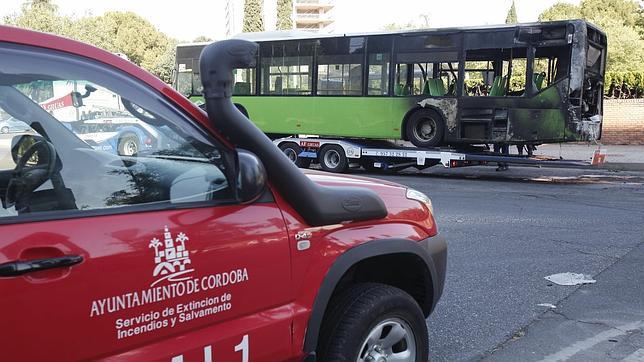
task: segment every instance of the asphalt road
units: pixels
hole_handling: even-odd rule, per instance
[[[432,361],[454,361],[487,359],[507,361],[548,359],[563,349],[572,360],[603,360],[606,354],[618,360],[625,356],[644,356],[644,338],[632,338],[626,343],[607,342],[609,333],[625,325],[632,329],[629,333],[642,336],[644,325],[627,325],[624,318],[633,322],[644,321],[644,211],[644,175],[617,175],[583,178],[584,171],[550,171],[552,177],[539,178],[540,170],[516,168],[507,174],[496,175],[488,169],[467,171],[459,176],[423,173],[392,176],[368,174],[415,188],[429,195],[433,201],[439,229],[448,239],[448,269],[444,295],[432,316],[428,319]],[[545,280],[545,276],[563,272],[586,273],[599,281],[595,284],[580,286],[560,286]],[[599,335],[591,346],[578,342]],[[557,182],[556,173],[565,174],[565,182]],[[542,303],[554,304],[559,309],[537,306]],[[619,353],[598,349],[615,348],[619,344]]]

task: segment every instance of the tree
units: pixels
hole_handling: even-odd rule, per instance
[[[644,29],[644,13],[641,6],[633,0],[582,0],[578,6],[567,4],[558,3],[543,12],[539,17],[540,21],[571,19],[581,18],[599,26],[608,35],[608,52],[607,67],[609,71],[639,71],[644,70]]]
[[[277,15],[276,30],[288,30],[293,29],[293,21],[292,17],[293,7],[292,0],[277,0]]]
[[[262,0],[245,0],[244,7],[244,14],[242,32],[260,32],[264,30],[263,19],[263,15]]]
[[[212,42],[213,40],[212,38],[202,35],[200,35],[193,39],[193,42]]]
[[[420,23],[416,22],[410,21],[405,24],[399,23],[389,23],[384,25],[382,29],[388,31],[402,30],[411,29],[425,29],[430,27],[430,14],[420,14],[419,17]]]
[[[539,21],[551,21],[556,20],[577,19],[582,18],[581,11],[579,6],[567,3],[557,3],[547,9],[539,15]]]
[[[70,17],[59,16],[57,12],[57,7],[49,1],[33,1],[31,2],[26,2],[22,5],[20,13],[10,15],[3,18],[6,24],[38,31],[73,37],[72,21]]]
[[[100,16],[88,16],[77,18],[59,15],[57,8],[50,0],[34,0],[24,4],[20,13],[5,17],[5,23],[16,26],[60,35],[88,43],[111,52],[125,53],[129,60],[151,72],[166,82],[171,82],[171,73],[174,66],[174,57],[176,42],[155,28],[151,23],[132,12],[108,12]]]
[[[514,0],[513,0],[510,8],[508,11],[505,22],[507,24],[514,24],[518,23],[517,15],[516,10],[515,4]]]

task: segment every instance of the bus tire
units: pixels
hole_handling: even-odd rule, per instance
[[[338,145],[326,145],[321,148],[318,158],[321,168],[325,171],[329,172],[340,173],[345,172],[348,168],[348,161],[343,148]]]
[[[139,150],[139,141],[136,135],[131,133],[127,133],[120,138],[118,142],[118,155],[123,156],[136,156]]]
[[[310,158],[304,158],[298,156],[302,151],[299,145],[293,142],[286,142],[279,145],[280,150],[297,166],[300,168],[307,168],[310,166],[311,160]]]
[[[439,113],[432,109],[419,109],[411,114],[405,125],[405,132],[406,136],[415,146],[424,148],[431,147],[436,147],[441,145],[444,137],[445,123],[443,119]]]

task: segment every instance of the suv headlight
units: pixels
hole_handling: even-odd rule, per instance
[[[417,190],[409,188],[406,193],[406,197],[409,199],[418,201],[426,205],[432,214],[433,216],[434,212],[433,206],[431,200],[428,196],[421,192]]]

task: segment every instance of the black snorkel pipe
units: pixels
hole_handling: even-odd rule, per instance
[[[382,218],[387,215],[386,207],[378,195],[369,189],[354,187],[330,187],[317,184],[304,175],[271,141],[268,137],[237,109],[231,99],[233,84],[233,69],[238,68],[247,68],[256,66],[258,44],[236,38],[213,43],[205,47],[200,56],[200,72],[207,113],[214,126],[235,145],[255,153],[263,162],[273,184],[294,209],[312,226],[334,224],[342,222]]]

